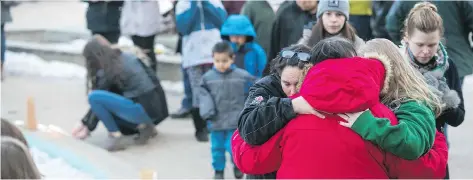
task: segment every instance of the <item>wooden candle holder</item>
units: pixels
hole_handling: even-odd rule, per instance
[[[36,131],[38,127],[38,123],[36,117],[35,110],[34,99],[31,97],[29,97],[27,101],[27,112],[26,125],[27,129],[32,131]]]

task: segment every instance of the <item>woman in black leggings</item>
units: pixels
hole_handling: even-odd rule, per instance
[[[163,27],[162,21],[162,17],[159,10],[159,1],[125,1],[122,10],[122,16],[120,22],[121,29],[122,35],[126,35],[130,36],[134,44],[142,49],[147,55],[150,59],[150,66],[156,73],[157,67],[157,61],[156,56],[154,52],[154,45],[155,35],[162,31]]]

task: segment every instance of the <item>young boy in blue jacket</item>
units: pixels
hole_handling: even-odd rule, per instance
[[[230,15],[224,23],[221,30],[221,36],[223,40],[230,41],[234,50],[235,54],[235,62],[234,62],[236,66],[247,71],[252,75],[256,77],[261,78],[265,67],[267,62],[267,57],[263,48],[255,41],[256,37],[256,33],[253,26],[250,21],[246,16],[242,15]]]
[[[238,122],[238,114],[244,109],[245,95],[244,89],[248,81],[253,83],[257,79],[244,70],[237,67],[233,64],[235,57],[231,46],[226,40],[215,45],[212,51],[213,52],[214,64],[213,68],[205,73],[202,79],[199,91],[200,114],[204,120],[208,120],[208,128],[210,131],[210,137],[212,157],[212,165],[215,171],[215,179],[223,179],[225,166],[225,150],[231,154],[231,139],[234,131],[236,130]],[[244,176],[235,165],[234,170],[235,178],[241,178]]]

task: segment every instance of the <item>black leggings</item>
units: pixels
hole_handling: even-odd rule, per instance
[[[117,32],[92,32],[93,35],[97,35],[96,34],[103,36],[106,39],[112,44],[117,44],[120,36],[120,32],[119,31]]]
[[[154,43],[155,37],[154,35],[146,37],[137,36],[133,35],[131,37],[134,44],[139,47],[145,51],[151,62],[150,63],[151,69],[153,69],[156,73],[157,69],[157,61],[156,56],[154,50]]]

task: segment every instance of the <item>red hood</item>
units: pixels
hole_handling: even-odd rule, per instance
[[[354,58],[334,59],[325,60],[313,67],[308,73],[300,89],[300,95],[304,97],[312,107],[318,110],[330,113],[335,113],[358,112],[369,108],[379,102],[379,95],[385,80],[385,69],[381,61],[374,59],[370,59],[359,57],[352,57]]]

